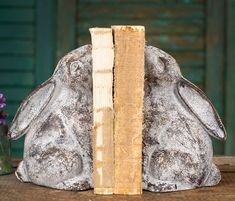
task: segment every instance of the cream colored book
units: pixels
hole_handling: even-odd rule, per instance
[[[114,34],[115,53],[114,76],[114,111],[115,115],[114,120],[114,194],[142,194],[142,129],[143,114],[144,82],[144,57],[145,35],[145,30],[143,26],[112,26]]]
[[[90,30],[92,42],[92,64],[93,68],[92,72],[93,82],[93,171],[94,193],[97,194],[113,194],[113,177],[114,175],[113,171],[114,166],[113,145],[113,98],[112,94],[113,82],[114,49],[113,44],[112,28],[91,28]]]

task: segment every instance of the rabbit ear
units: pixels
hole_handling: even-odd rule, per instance
[[[55,85],[54,81],[48,80],[42,84],[36,89],[23,101],[18,110],[13,120],[8,133],[9,138],[16,139],[17,139],[23,135],[24,135],[26,130],[35,119],[45,108],[51,99],[52,98],[55,87]]]
[[[184,104],[195,116],[204,126],[209,132],[209,134],[216,138],[221,140],[225,140],[227,135],[223,124],[216,110],[207,96],[196,86],[187,80],[183,78],[178,81],[177,86],[177,91],[180,98],[183,102]]]

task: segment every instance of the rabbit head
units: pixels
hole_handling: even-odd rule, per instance
[[[171,56],[165,52],[157,48],[150,46],[146,46],[145,51],[145,75],[148,80],[154,80],[152,81],[159,83],[157,84],[171,83],[177,80],[182,76],[180,70],[180,69],[175,59]]]
[[[75,90],[79,87],[83,86],[84,85],[88,85],[89,88],[91,88],[91,82],[92,84],[91,75],[92,67],[91,69],[92,63],[91,65],[92,60],[91,55],[91,45],[86,45],[73,51],[69,53],[60,60],[53,75],[58,78],[62,82],[69,87]]]

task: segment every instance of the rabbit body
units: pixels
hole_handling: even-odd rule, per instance
[[[143,133],[143,185],[144,189],[152,191],[172,191],[189,189],[205,185],[216,185],[220,180],[220,174],[217,168],[213,164],[212,160],[213,152],[211,140],[207,132],[189,111],[184,108],[174,92],[174,85],[166,86],[158,86],[154,83],[148,83],[149,90],[146,95],[148,101],[145,101],[145,118],[146,126]],[[214,183],[207,182],[207,177],[209,181],[210,179],[209,175],[212,171],[216,178],[212,178]]]

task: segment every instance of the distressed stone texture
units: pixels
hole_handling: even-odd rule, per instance
[[[161,192],[191,189],[202,186],[212,186],[218,184],[221,178],[219,170],[212,162],[213,151],[210,135],[222,140],[226,139],[226,131],[215,109],[203,92],[190,82],[183,78],[177,63],[172,57],[160,49],[150,46],[145,46],[145,81],[144,114],[142,177],[143,189],[155,192]],[[22,182],[32,182],[36,184],[59,189],[74,190],[83,190],[93,188],[92,176],[92,80],[91,45],[86,45],[71,52],[61,59],[51,78],[41,85],[26,98],[18,110],[9,131],[9,136],[14,139],[26,134],[23,160],[16,171],[16,175]]]
[[[17,138],[26,133],[24,152],[24,159],[20,164],[16,172],[16,176],[22,181],[27,182],[32,182],[36,184],[60,189],[73,190],[85,190],[93,187],[92,180],[92,144],[91,140],[92,128],[92,95],[91,46],[87,45],[72,51],[60,60],[52,77],[40,86],[26,98],[20,107],[14,119],[9,132],[10,138]]]

